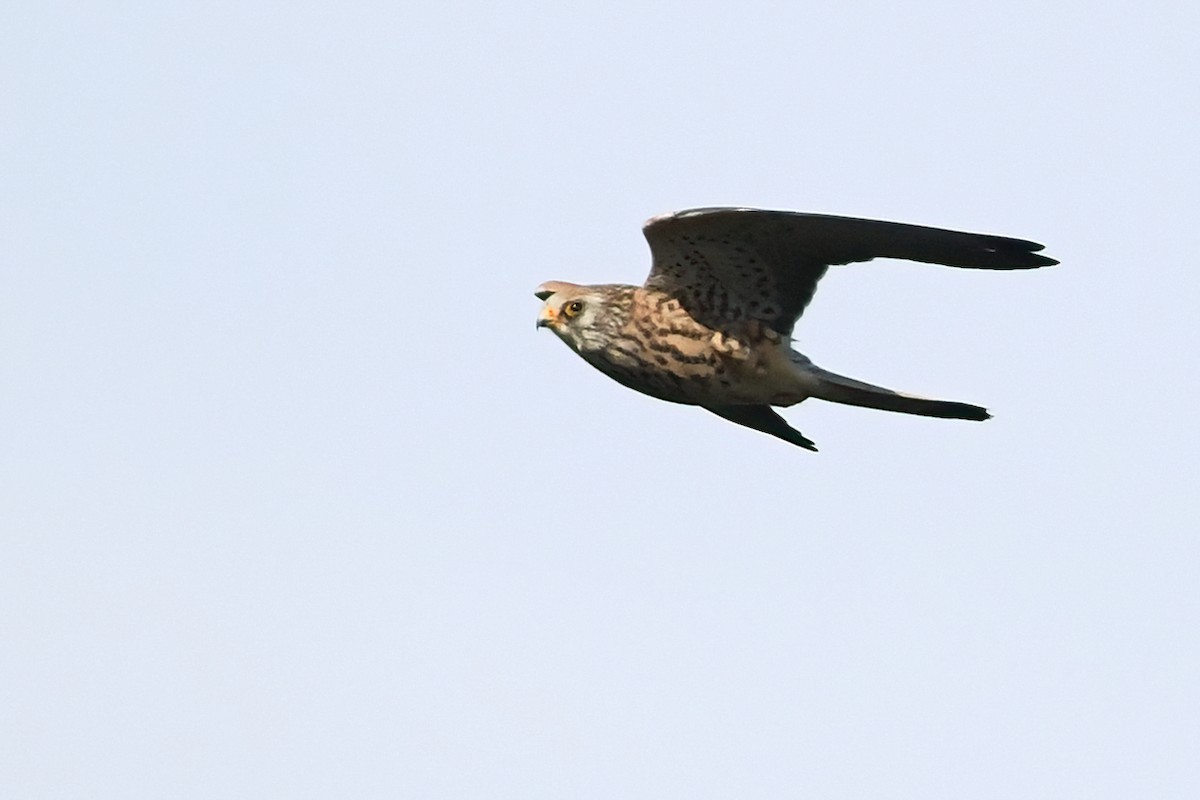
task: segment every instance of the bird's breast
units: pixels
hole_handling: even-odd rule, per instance
[[[780,398],[788,399],[787,405],[797,401],[792,368],[781,344],[771,341],[749,342],[715,331],[708,331],[705,337],[674,332],[661,332],[653,337],[621,336],[603,349],[583,356],[595,367],[629,388],[663,400],[693,405],[778,404]]]

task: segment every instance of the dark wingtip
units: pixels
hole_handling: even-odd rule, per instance
[[[814,442],[793,429],[789,429],[791,434],[784,439],[790,443],[812,452],[819,452]]]
[[[995,260],[992,267],[1015,269],[1030,269],[1056,265],[1061,262],[1038,252],[1044,249],[1044,245],[1039,243],[1025,240],[1013,239],[995,238],[991,250]]]

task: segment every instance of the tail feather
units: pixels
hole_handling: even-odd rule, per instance
[[[811,396],[837,403],[930,417],[983,421],[991,417],[987,410],[981,407],[959,402],[945,401],[905,394],[852,379],[816,368],[810,368],[810,373],[819,379],[818,389]]]

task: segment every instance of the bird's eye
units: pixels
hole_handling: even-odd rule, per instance
[[[577,300],[567,303],[563,308],[564,314],[568,317],[576,317],[583,311],[583,303]]]

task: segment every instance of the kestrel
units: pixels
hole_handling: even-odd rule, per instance
[[[815,451],[814,443],[789,425],[771,406],[789,407],[809,398],[923,416],[982,421],[991,417],[983,407],[904,394],[825,371],[790,346],[792,331],[828,267],[884,257],[976,269],[1030,269],[1059,263],[1036,252],[1044,246],[1030,241],[891,222],[805,213],[739,208],[702,208],[650,218],[643,230],[652,254],[652,268],[644,286],[612,284],[586,286],[557,281],[543,283],[534,293],[543,303],[536,327],[547,327],[592,366],[627,387],[662,400],[701,407],[728,420]]]

